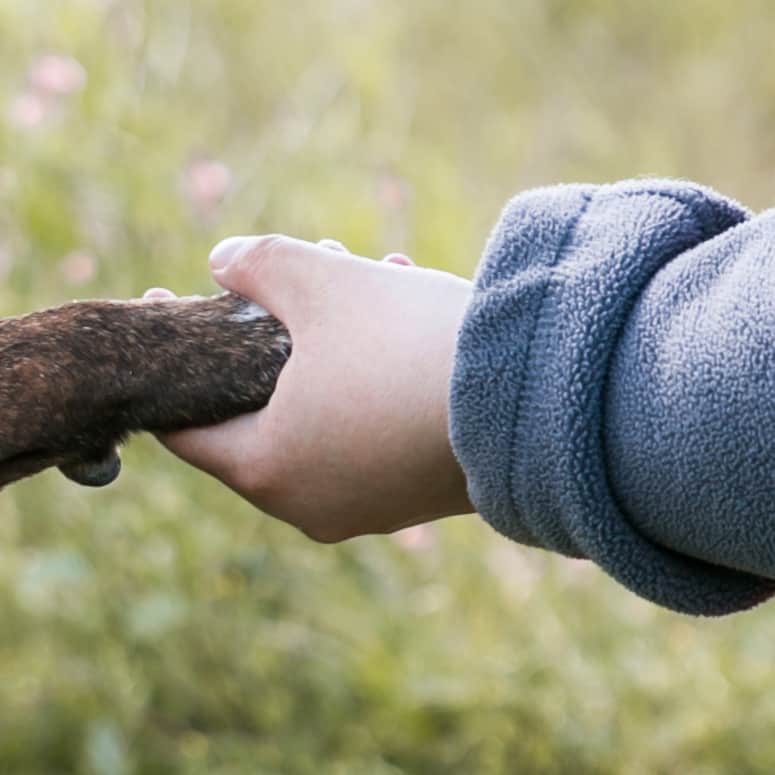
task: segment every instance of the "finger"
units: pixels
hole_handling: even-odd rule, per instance
[[[174,454],[186,462],[214,476],[228,486],[246,496],[249,491],[254,492],[262,482],[266,482],[286,446],[277,430],[278,425],[282,431],[283,423],[278,423],[274,407],[277,396],[283,394],[283,386],[286,378],[293,382],[293,354],[279,376],[276,389],[268,405],[259,411],[242,415],[209,427],[189,429],[172,433],[157,434],[158,440]]]
[[[350,252],[343,243],[333,239],[326,238],[321,240],[316,244],[327,249],[346,253]]]
[[[332,251],[312,243],[281,235],[231,237],[217,244],[210,255],[210,266],[214,278],[222,287],[255,301],[288,325],[292,324],[295,310],[305,314],[307,299],[330,281],[331,269],[339,267],[346,258],[334,255]],[[347,258],[356,259],[348,254]]]
[[[414,261],[407,256],[401,253],[390,253],[385,256],[382,260],[385,262],[408,266],[415,266]]]
[[[143,295],[142,299],[154,299],[158,300],[167,299],[173,299],[177,297],[173,292],[165,288],[154,287],[147,290]]]

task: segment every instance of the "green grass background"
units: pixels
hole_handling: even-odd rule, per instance
[[[627,593],[592,567],[510,545],[473,517],[433,525],[414,549],[385,536],[323,547],[258,513],[145,438],[127,449],[123,476],[105,491],[80,490],[53,471],[0,492],[0,773],[177,774],[518,773],[740,775],[775,771],[775,604],[720,621],[696,620],[661,611]],[[627,0],[332,1],[206,0],[0,0],[0,314],[16,313],[74,298],[133,296],[156,284],[184,293],[214,291],[205,260],[211,244],[229,233],[282,231],[312,240],[333,236],[365,256],[401,249],[425,263],[470,276],[488,231],[508,195],[531,186],[569,180],[602,181],[647,174],[693,177],[760,209],[775,200],[775,10],[765,0],[654,2]],[[84,89],[46,101],[44,117],[33,127],[18,119],[18,100],[31,93],[30,68],[47,52],[74,57],[89,75]],[[193,164],[216,159],[232,172],[223,200],[199,207],[185,188]],[[91,256],[93,271],[75,278],[66,261],[74,252]]]

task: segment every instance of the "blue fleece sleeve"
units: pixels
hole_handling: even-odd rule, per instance
[[[703,187],[681,181],[637,180],[606,186],[570,185],[530,191],[509,202],[489,241],[476,277],[474,295],[461,327],[450,389],[450,432],[453,448],[466,474],[471,501],[493,527],[514,540],[594,561],[606,572],[639,595],[671,609],[692,614],[717,615],[748,608],[775,594],[775,520],[769,517],[775,486],[775,351],[771,341],[775,320],[775,215],[753,216],[735,203]]]

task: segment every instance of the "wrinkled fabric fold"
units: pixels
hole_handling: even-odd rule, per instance
[[[746,557],[747,545],[761,537],[746,533],[746,516],[736,515],[737,535],[719,552],[708,551],[730,520],[730,497],[723,502],[727,510],[707,511],[720,499],[654,498],[665,469],[680,457],[671,485],[680,491],[682,475],[700,490],[718,456],[692,464],[692,438],[679,444],[666,427],[701,402],[706,415],[718,401],[712,385],[699,385],[688,399],[677,389],[671,371],[696,373],[705,360],[722,358],[718,346],[702,340],[709,333],[670,315],[689,298],[708,291],[700,280],[729,252],[735,234],[758,222],[746,209],[707,188],[681,181],[635,180],[607,186],[567,185],[529,191],[509,202],[488,243],[475,280],[475,291],[461,327],[450,389],[450,434],[454,450],[465,472],[472,504],[495,529],[516,541],[591,560],[629,589],[659,605],[690,614],[717,615],[749,608],[775,593],[775,565],[753,567]],[[726,445],[736,445],[734,402],[726,401]],[[775,450],[763,441],[758,455],[775,463]],[[705,542],[696,539],[712,521],[716,532]],[[766,481],[758,490],[763,507],[770,497]],[[749,403],[736,408],[747,415],[763,409]],[[700,437],[694,444],[722,444],[718,437]],[[734,488],[741,484],[729,470],[726,486]],[[746,299],[738,299],[741,321],[746,317]],[[714,310],[712,293],[700,307]],[[658,369],[653,368],[654,351],[662,355]],[[707,369],[712,379],[719,380],[718,370]],[[689,264],[682,274],[672,268]]]

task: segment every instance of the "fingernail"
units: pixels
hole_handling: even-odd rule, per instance
[[[175,294],[166,288],[153,287],[145,291],[142,298],[145,299],[168,299],[175,298]]]
[[[241,236],[237,236],[227,238],[218,243],[212,250],[209,257],[209,265],[212,270],[222,270],[227,267],[239,252],[245,241],[245,238]]]
[[[401,265],[406,266],[415,266],[414,262],[407,256],[403,254],[399,253],[391,253],[384,257],[383,261],[387,262]]]
[[[342,252],[349,252],[342,242],[337,240],[326,238],[319,241],[318,245],[327,249]]]

